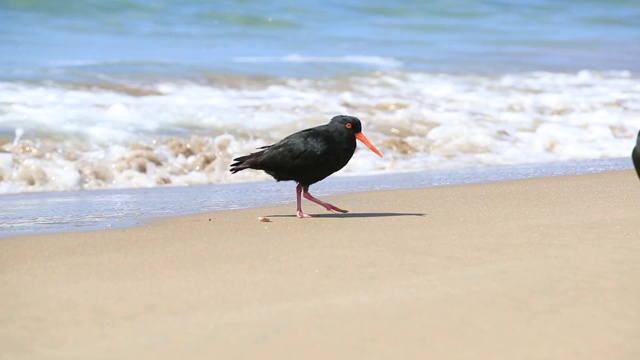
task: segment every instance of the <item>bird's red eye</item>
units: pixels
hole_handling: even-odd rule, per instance
[[[350,123],[346,123],[345,126],[347,129],[351,129],[353,125]]]

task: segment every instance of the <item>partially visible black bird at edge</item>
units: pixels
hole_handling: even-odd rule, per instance
[[[363,143],[376,154],[382,158],[382,153],[374,146],[362,132],[362,126],[360,120],[352,116],[340,115],[332,118],[328,124],[302,130],[286,137],[275,144],[258,148],[260,151],[236,158],[230,169],[232,173],[247,169],[263,170],[277,181],[294,181],[298,184],[296,188],[297,202],[297,217],[302,218],[313,217],[302,211],[301,202],[303,197],[322,206],[328,211],[336,213],[346,213],[347,211],[313,197],[309,192],[309,186],[322,180],[341,169],[349,162],[356,149],[356,139]]]
[[[632,158],[634,166],[639,178],[640,178],[640,131],[638,134],[636,146],[634,148],[632,152]]]

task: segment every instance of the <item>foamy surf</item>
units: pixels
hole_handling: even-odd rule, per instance
[[[389,71],[357,76],[315,79],[299,78],[212,78],[198,81],[178,80],[120,80],[92,85],[81,84],[10,82],[0,83],[0,193],[209,184],[216,184],[269,179],[264,173],[246,171],[232,176],[227,170],[232,158],[252,151],[257,147],[270,144],[297,130],[325,123],[335,114],[355,115],[363,121],[365,133],[386,156],[381,160],[366,151],[357,151],[350,163],[339,175],[534,163],[569,160],[598,159],[628,156],[640,123],[640,82],[629,71],[561,73],[535,72],[496,76],[437,74],[397,71]]]

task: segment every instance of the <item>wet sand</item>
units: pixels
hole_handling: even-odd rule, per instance
[[[360,193],[323,199],[352,212],[343,216],[324,213],[316,205],[304,202],[305,211],[324,215],[315,219],[296,219],[294,204],[262,208],[201,214],[160,220],[141,227],[94,232],[18,237],[0,240],[0,359],[154,359],[249,358],[272,359],[295,358],[318,359],[334,358],[559,359],[640,359],[640,183],[633,170],[595,174],[423,189]],[[260,216],[270,217],[271,222],[258,222]]]

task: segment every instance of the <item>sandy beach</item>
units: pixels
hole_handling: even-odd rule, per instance
[[[0,241],[0,359],[321,359],[342,358],[411,359],[640,359],[640,183],[633,170],[595,174],[423,189],[361,193],[325,199],[351,211],[347,215],[332,215],[305,201],[306,212],[323,215],[315,219],[296,219],[294,204],[264,208],[210,213],[160,220],[141,227],[95,232],[15,237]],[[258,222],[260,216],[271,218],[271,222]]]

